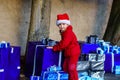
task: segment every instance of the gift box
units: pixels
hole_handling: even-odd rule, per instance
[[[6,77],[4,69],[0,68],[0,80],[5,80],[5,76]]]
[[[81,46],[81,53],[85,54],[92,53],[96,53],[96,49],[100,46],[97,44],[92,44],[86,43],[82,43]]]
[[[104,69],[106,73],[111,73],[113,71],[114,61],[114,54],[105,54]]]
[[[88,54],[81,53],[80,58],[79,56],[79,61],[87,61],[88,58]]]
[[[0,80],[9,80],[7,79],[6,78],[6,77],[9,71],[8,72],[9,68],[8,70],[9,64],[9,56],[10,48],[0,48]]]
[[[79,56],[79,61],[105,61],[105,54],[100,54],[94,53],[90,53],[88,54],[81,54],[80,58]]]
[[[21,48],[18,46],[11,46],[11,49],[9,53],[9,59],[8,57],[9,61],[8,64],[9,62],[7,69],[8,69],[7,72],[8,70],[6,80],[10,80],[8,79],[15,80],[19,80],[20,76],[20,58]]]
[[[40,75],[42,71],[46,71],[48,67],[53,66],[51,65],[55,65],[58,66],[59,58],[59,54],[58,53],[60,52],[53,52],[53,50],[52,49],[48,49],[47,50],[46,45],[41,45],[41,43],[39,42],[29,42],[28,44],[28,48],[26,56],[25,72],[25,76],[28,77],[30,77],[32,75],[33,71],[34,60],[34,56],[36,53],[35,66],[35,75],[38,76]]]
[[[104,70],[104,62],[102,61],[94,61],[90,62],[90,69],[94,71],[97,70]]]
[[[118,75],[119,73],[120,75],[120,65],[115,65],[114,68],[114,74]]]
[[[106,73],[110,73],[113,72],[114,65],[120,65],[120,54],[112,54],[108,53],[110,54],[105,54],[104,68],[104,69]]]
[[[105,54],[97,54],[97,61],[105,61]]]
[[[89,76],[88,71],[84,70],[80,71],[78,71],[78,77],[84,76],[88,76],[88,74]]]
[[[89,61],[78,61],[77,66],[77,71],[89,70],[90,66],[90,65]]]
[[[0,80],[9,80],[10,79],[15,80],[19,80],[20,72],[20,47],[15,46],[13,47],[12,45],[11,47],[5,48],[0,48]]]
[[[94,53],[89,53],[88,56],[88,61],[97,61],[97,54],[96,53],[92,54]]]
[[[68,80],[68,74],[63,71],[47,71],[43,72],[43,76],[42,74],[43,80]]]
[[[89,35],[91,36],[87,36],[87,41],[86,39],[87,43],[93,44],[96,44],[98,41],[98,36],[96,35]]]
[[[91,80],[95,80],[93,79],[98,80],[104,80],[104,77],[105,71],[90,71],[89,73],[91,78],[94,78]]]

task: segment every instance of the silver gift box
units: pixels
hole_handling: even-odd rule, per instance
[[[104,61],[93,61],[91,62],[90,63],[90,69],[95,71],[96,70],[104,70]]]
[[[77,71],[89,70],[90,66],[90,65],[89,61],[78,61],[77,66]]]
[[[105,71],[91,71],[89,72],[90,76],[91,77],[99,79],[99,78],[104,79],[104,77]]]
[[[97,54],[96,53],[92,54],[94,53],[89,53],[88,56],[88,61],[97,61]]]
[[[97,61],[105,61],[105,54],[97,54]]]

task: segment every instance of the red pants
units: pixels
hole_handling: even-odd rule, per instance
[[[63,65],[63,70],[69,74],[69,80],[78,80],[78,74],[76,68],[77,68],[77,64],[79,56],[73,56],[69,57],[65,58],[67,57],[65,57]]]

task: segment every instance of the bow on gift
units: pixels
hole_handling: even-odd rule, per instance
[[[5,41],[1,41],[0,44],[0,48],[8,48],[10,45],[11,44]]]
[[[48,66],[47,71],[60,71],[61,69],[61,67],[54,65],[49,67]]]

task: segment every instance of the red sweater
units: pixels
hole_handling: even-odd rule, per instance
[[[76,55],[76,56],[80,55],[80,47],[77,40],[76,36],[72,30],[72,26],[70,24],[70,27],[69,25],[65,31],[61,33],[61,37],[62,39],[61,40],[57,45],[53,46],[53,51],[58,51],[63,50],[64,52],[64,56],[67,57]]]

